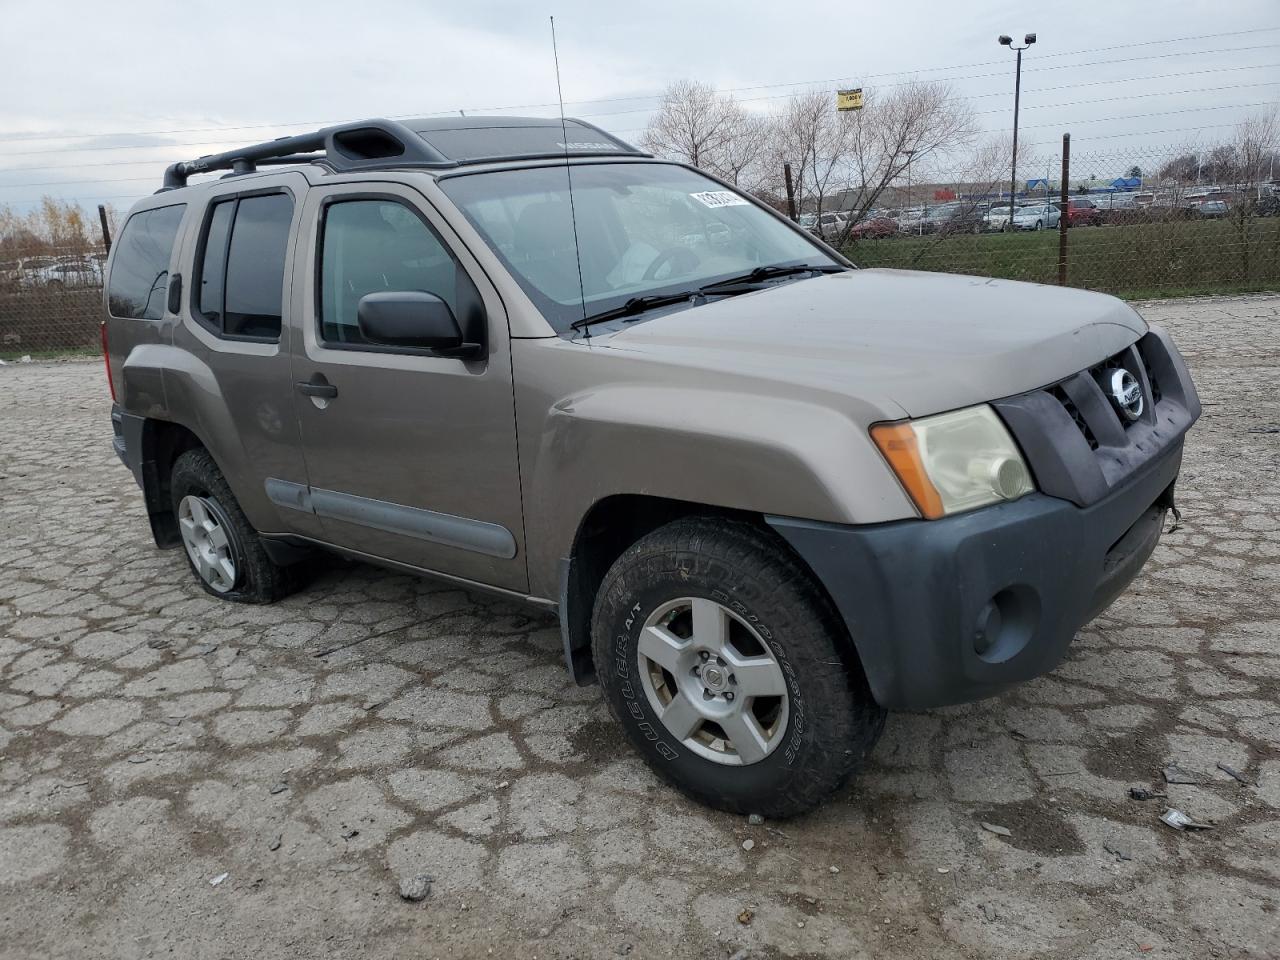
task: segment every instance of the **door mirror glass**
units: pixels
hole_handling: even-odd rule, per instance
[[[365,294],[359,301],[357,309],[358,327],[363,338],[370,343],[451,352],[463,346],[464,339],[459,325],[449,305],[436,294],[418,291],[389,291]]]

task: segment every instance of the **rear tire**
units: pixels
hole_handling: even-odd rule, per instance
[[[204,590],[219,599],[245,603],[271,603],[293,592],[302,582],[304,572],[299,565],[284,567],[275,564],[267,555],[257,533],[248,522],[217,465],[205,449],[192,449],[179,456],[172,469],[171,484],[173,511],[178,521],[184,555],[193,574]]]
[[[612,565],[597,595],[592,625],[594,661],[609,707],[632,743],[657,774],[697,801],[722,810],[784,818],[810,811],[840,787],[866,758],[883,729],[885,713],[873,699],[842,621],[799,560],[765,530],[739,520],[688,518],[664,526],[637,541]]]

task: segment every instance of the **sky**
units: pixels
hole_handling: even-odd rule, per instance
[[[983,128],[994,134],[1010,129],[1015,56],[996,42],[998,34],[1037,33],[1037,43],[1024,55],[1020,136],[1026,152],[1048,167],[1064,130],[1072,133],[1073,175],[1119,176],[1132,164],[1154,166],[1183,147],[1227,138],[1238,121],[1280,100],[1280,0],[1113,0],[1108,4],[975,0],[837,0],[620,3],[554,0],[546,7],[528,3],[415,0],[202,2],[0,0],[0,202],[24,211],[45,194],[91,206],[106,201],[122,209],[158,188],[165,164],[355,118],[418,116],[451,112],[555,115],[557,98],[548,15],[555,15],[566,112],[636,141],[666,84],[678,79],[695,79],[732,93],[754,111],[776,110],[797,92],[851,86],[882,89],[914,79],[944,80],[971,103]]]

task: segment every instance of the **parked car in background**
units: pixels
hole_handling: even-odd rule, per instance
[[[923,226],[927,211],[923,208],[908,208],[903,210],[897,219],[900,232],[906,234],[921,234],[925,232]]]
[[[57,259],[46,257],[24,259],[19,270],[21,285],[29,287],[51,287],[80,288],[98,286],[102,281],[102,266],[99,261],[91,259],[69,258]]]
[[[844,234],[848,221],[847,215],[841,212],[824,212],[817,219],[816,228],[809,228],[825,241],[832,242],[839,240]]]
[[[1103,223],[1103,214],[1091,200],[1083,197],[1072,197],[1067,202],[1068,226],[1097,226]]]
[[[1056,206],[1047,203],[1015,208],[1013,219],[1013,228],[1020,230],[1036,230],[1057,228],[1061,217],[1061,213]]]
[[[1251,212],[1255,215],[1265,217],[1280,215],[1280,197],[1273,195],[1269,195],[1261,198],[1254,202],[1251,208]]]
[[[881,239],[895,235],[899,232],[899,223],[887,216],[880,215],[868,217],[856,223],[850,230],[850,237],[857,240],[868,239]]]
[[[799,216],[797,223],[803,228],[812,232],[817,223],[817,215],[813,213],[804,213]]]
[[[991,206],[984,215],[983,219],[984,229],[991,231],[1001,231],[1008,227],[1010,216],[1010,207],[1008,203]]]
[[[1230,209],[1228,203],[1223,200],[1215,200],[1211,199],[1202,201],[1191,208],[1195,216],[1201,218],[1220,218],[1228,215]]]
[[[985,226],[984,214],[971,202],[954,202],[941,205],[930,210],[923,220],[923,232],[948,234],[963,233],[981,233]]]

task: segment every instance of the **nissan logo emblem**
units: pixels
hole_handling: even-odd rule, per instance
[[[1141,387],[1137,379],[1126,369],[1116,369],[1111,375],[1109,388],[1110,396],[1118,411],[1124,419],[1131,422],[1137,420],[1144,411],[1144,402]]]

